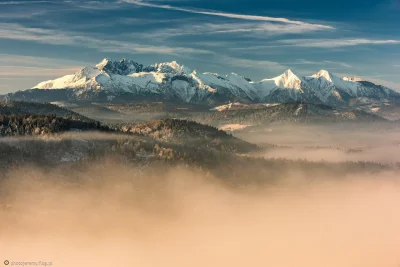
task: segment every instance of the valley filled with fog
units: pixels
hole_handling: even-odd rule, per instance
[[[272,144],[267,150],[256,154],[268,158],[302,159],[312,161],[342,162],[345,161],[361,161],[376,162],[388,164],[396,164],[400,158],[400,128],[396,126],[390,127],[384,127],[377,125],[363,124],[334,124],[312,125],[271,125],[267,127],[259,127],[242,131],[238,131],[235,135],[244,140],[254,143],[263,143]]]
[[[29,261],[52,261],[53,265],[68,266],[77,264],[85,266],[117,266],[128,264],[147,266],[241,266],[245,265],[258,266],[272,265],[287,266],[396,266],[399,260],[400,235],[399,228],[398,204],[400,197],[399,170],[384,170],[378,171],[358,170],[333,177],[318,169],[313,172],[303,172],[286,164],[284,176],[273,184],[225,181],[230,177],[220,177],[191,168],[156,165],[138,170],[136,166],[113,161],[94,163],[79,170],[56,168],[49,170],[29,167],[21,168],[9,172],[6,180],[1,181],[1,216],[0,231],[1,235],[0,250],[10,259]],[[248,169],[241,179],[252,180],[253,169]]]
[[[219,111],[190,106],[182,108],[156,103],[136,106],[114,105],[114,109],[137,122],[122,121],[115,113],[96,113],[101,122],[92,120],[87,109],[59,107],[55,105],[12,101],[3,105],[0,147],[0,162],[2,169],[0,177],[0,250],[9,260],[30,262],[51,261],[54,266],[120,266],[124,264],[146,266],[316,266],[397,266],[400,261],[400,217],[397,212],[400,199],[400,164],[400,128],[397,122],[389,121],[368,114],[344,111],[339,117],[332,117],[328,108],[297,103],[254,107],[228,111]],[[228,123],[245,126],[222,130]],[[26,110],[32,111],[32,115],[25,115]]]

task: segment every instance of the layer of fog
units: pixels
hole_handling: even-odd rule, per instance
[[[388,127],[387,125],[383,128],[375,124],[362,124],[348,125],[344,124],[304,125],[294,124],[292,125],[273,125],[266,127],[235,133],[236,136],[253,143],[267,143],[282,146],[267,150],[265,153],[259,154],[269,158],[305,159],[312,161],[319,161],[323,160],[332,162],[351,161],[370,161],[382,163],[392,163],[400,161],[400,127]]]
[[[65,170],[42,170],[22,169],[13,171],[0,185],[2,208],[0,212],[0,249],[2,257],[10,261],[52,261],[54,266],[195,266],[274,266],[287,267],[307,266],[311,267],[398,266],[400,262],[400,184],[397,179],[398,174],[392,173],[346,177],[336,180],[320,178],[310,180],[298,173],[293,173],[278,185],[259,188],[228,188],[216,178],[182,169],[174,169],[139,175],[130,166],[103,163],[94,165],[76,176]]]
[[[374,148],[365,148],[357,152],[350,152],[334,148],[321,148],[323,149],[304,148],[300,149],[296,148],[277,148],[269,149],[262,153],[258,153],[255,155],[261,155],[266,158],[281,158],[293,160],[305,160],[317,162],[320,161],[336,162],[355,161],[363,161],[380,163],[387,164],[400,162],[400,147],[386,146]]]

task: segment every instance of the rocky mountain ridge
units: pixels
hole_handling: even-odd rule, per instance
[[[390,88],[357,78],[347,77],[341,78],[323,69],[312,76],[300,77],[290,70],[277,77],[255,82],[234,73],[224,76],[211,72],[199,73],[175,62],[159,63],[146,67],[131,60],[123,59],[119,61],[113,61],[109,59],[104,59],[95,66],[87,67],[71,75],[67,75],[57,79],[42,82],[27,91],[21,91],[8,95],[11,99],[36,100],[41,98],[31,99],[36,94],[52,101],[64,100],[101,99],[110,101],[116,98],[131,99],[150,98],[179,101],[190,103],[222,104],[237,101],[245,103],[281,103],[298,101],[316,104],[324,104],[332,106],[348,106],[350,102],[360,98],[383,101],[395,101],[400,100],[400,94]]]

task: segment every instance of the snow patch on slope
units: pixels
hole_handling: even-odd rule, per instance
[[[365,80],[359,77],[351,77],[347,76],[342,78],[344,79],[342,80],[346,81],[357,82],[363,81]]]
[[[180,74],[184,74],[188,75],[191,74],[191,70],[183,65],[179,65],[176,61],[171,61],[173,62],[157,63],[152,66],[156,72],[163,73]]]

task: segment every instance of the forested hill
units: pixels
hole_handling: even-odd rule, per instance
[[[317,123],[332,122],[383,122],[387,121],[383,118],[373,114],[358,110],[338,110],[325,105],[319,105],[300,103],[285,103],[274,106],[257,109],[229,110],[209,112],[192,118],[194,120],[200,123],[210,124],[216,126],[224,124],[234,124],[232,123],[251,125],[259,125],[280,122],[313,122]]]
[[[257,150],[258,146],[239,139],[225,132],[214,127],[200,124],[192,121],[168,119],[139,124],[113,126],[103,125],[98,122],[77,120],[50,115],[26,114],[28,115],[0,115],[0,136],[38,136],[59,133],[74,130],[82,130],[80,131],[94,130],[146,137],[154,140],[160,142],[183,145],[204,149],[214,149],[222,151],[237,153],[246,153]]]
[[[244,153],[257,149],[256,145],[246,142],[212,126],[204,125],[192,121],[171,119],[164,120],[159,120],[141,124],[125,125],[121,127],[121,131],[131,133],[136,135],[149,136],[159,141],[177,144],[184,144],[201,148],[214,148],[218,150],[233,152]]]
[[[0,136],[37,136],[49,134],[53,134],[62,132],[74,129],[85,130],[105,130],[108,128],[100,125],[100,123],[92,121],[83,121],[70,119],[66,118],[58,117],[54,115],[46,115],[29,114],[25,115],[0,115]]]
[[[59,117],[68,118],[75,120],[88,121],[94,121],[80,114],[70,110],[48,103],[27,102],[23,101],[0,101],[0,115],[25,115],[29,114],[46,115],[55,115]]]

